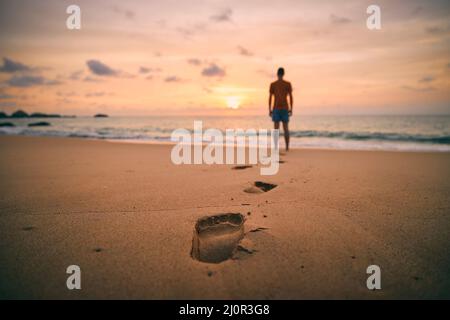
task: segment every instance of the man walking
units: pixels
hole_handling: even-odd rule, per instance
[[[289,149],[289,130],[288,126],[289,118],[292,114],[293,104],[292,88],[291,83],[284,80],[283,78],[285,73],[284,68],[279,68],[277,72],[278,80],[270,84],[269,109],[269,116],[271,116],[274,123],[274,128],[279,130],[280,120],[283,124],[283,127],[286,149],[287,152]],[[287,99],[289,95],[289,104]],[[271,105],[273,100],[273,106]]]

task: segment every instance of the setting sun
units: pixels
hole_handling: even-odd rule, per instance
[[[234,96],[230,96],[226,98],[226,101],[228,108],[234,109],[238,109],[239,108],[241,103],[241,99],[238,97]]]

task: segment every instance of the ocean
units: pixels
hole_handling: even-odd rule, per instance
[[[289,123],[291,134],[291,147],[296,148],[310,148],[356,150],[428,151],[450,152],[450,116],[344,116],[294,115]],[[268,116],[250,116],[238,117],[230,116],[220,117],[216,116],[150,117],[141,117],[119,117],[97,118],[89,117],[34,119],[1,119],[1,122],[12,122],[16,127],[0,127],[0,134],[5,135],[48,136],[85,138],[92,139],[104,139],[114,141],[150,143],[158,143],[170,142],[171,133],[174,129],[183,128],[193,131],[194,120],[203,120],[203,130],[208,128],[227,129],[267,129],[273,126]],[[28,127],[28,123],[44,121],[51,123],[49,127]],[[283,139],[279,140],[283,146]]]

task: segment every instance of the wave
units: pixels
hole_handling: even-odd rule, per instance
[[[444,134],[436,134],[432,135],[420,134],[411,134],[391,132],[364,132],[342,131],[306,130],[295,130],[291,132],[293,145],[317,147],[323,146],[329,148],[339,148],[346,149],[351,148],[390,149],[394,148],[415,149],[420,148],[441,150],[446,151],[450,151],[450,135]],[[16,127],[6,128],[0,128],[0,134],[13,135],[44,136],[69,137],[80,138],[110,140],[135,141],[152,142],[150,141],[170,142],[170,133],[173,131],[166,128],[163,130],[153,128],[150,130],[142,128],[136,129],[115,128],[111,127],[94,128],[38,128]]]
[[[415,134],[417,135],[397,133],[365,132],[358,132],[336,131],[338,132],[328,131],[304,130],[302,131],[291,131],[291,136],[298,138],[332,138],[348,140],[358,140],[356,141],[372,140],[398,142],[412,142],[421,143],[444,144],[450,144],[450,135],[431,135]]]

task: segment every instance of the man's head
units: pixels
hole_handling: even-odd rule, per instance
[[[278,78],[281,79],[282,79],[285,73],[285,72],[284,68],[280,67],[279,69],[278,67],[277,74]]]

